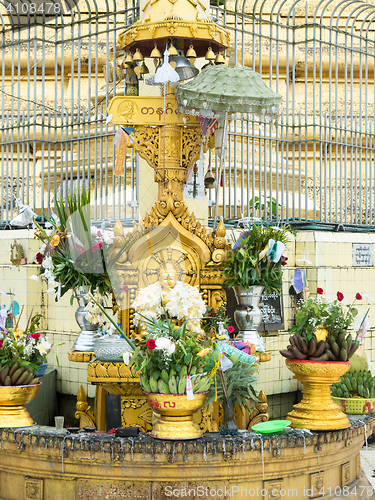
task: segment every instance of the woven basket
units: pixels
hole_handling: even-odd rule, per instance
[[[343,412],[350,414],[366,414],[371,413],[375,411],[375,398],[367,398],[369,399],[357,397],[347,398],[342,398],[332,397],[333,402],[341,406]]]

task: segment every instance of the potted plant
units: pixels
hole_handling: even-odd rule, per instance
[[[0,422],[3,427],[16,427],[29,426],[34,424],[24,405],[35,397],[41,384],[36,373],[41,363],[46,360],[47,354],[51,352],[52,346],[47,337],[35,332],[35,327],[39,322],[41,315],[37,314],[29,318],[28,325],[24,331],[18,328],[18,324],[13,327],[7,327],[0,320]]]
[[[35,235],[43,244],[36,256],[36,261],[40,266],[38,275],[30,276],[35,281],[43,280],[48,283],[47,294],[55,297],[56,302],[69,291],[72,291],[71,302],[76,298],[79,306],[76,312],[76,320],[81,330],[72,350],[85,351],[94,351],[94,339],[98,333],[97,327],[86,318],[88,313],[87,306],[89,298],[89,292],[97,293],[103,298],[118,292],[116,279],[117,275],[114,265],[118,259],[132,244],[139,236],[137,232],[129,233],[122,247],[113,253],[109,250],[112,240],[108,235],[90,224],[90,194],[83,190],[77,197],[76,193],[69,195],[66,202],[62,198],[56,201],[57,215],[51,218],[44,216],[52,229],[46,230],[35,221],[36,228]]]
[[[151,436],[167,439],[190,439],[200,437],[203,433],[192,416],[206,404],[207,392],[212,382],[211,372],[220,356],[219,351],[207,348],[198,340],[198,336],[187,328],[187,320],[180,326],[165,313],[163,318],[142,319],[147,323],[147,335],[142,338],[135,350],[130,362],[140,374],[140,384],[146,395],[148,403],[153,410],[159,417],[151,432]]]
[[[302,383],[304,387],[302,402],[294,406],[294,410],[288,414],[288,419],[292,421],[292,426],[317,430],[329,430],[342,429],[349,426],[349,421],[336,404],[331,400],[330,386],[348,371],[350,366],[349,359],[359,347],[358,333],[353,336],[348,330],[358,313],[354,306],[355,300],[361,300],[362,296],[358,293],[350,305],[343,307],[344,294],[337,292],[337,299],[330,301],[324,298],[322,288],[317,289],[318,296],[299,303],[296,313],[295,324],[291,330],[292,334],[289,338],[289,344],[286,349],[279,352],[285,357],[287,366]]]
[[[232,234],[233,246],[226,254],[226,258],[222,264],[223,273],[228,287],[233,287],[238,306],[234,314],[234,318],[239,329],[238,340],[247,341],[256,345],[257,349],[264,351],[263,344],[257,332],[262,319],[262,315],[259,304],[263,290],[267,293],[274,291],[280,294],[283,270],[282,266],[286,264],[287,258],[283,254],[286,244],[289,240],[288,235],[288,227],[279,228],[263,224],[253,224],[242,233],[238,239]]]
[[[226,435],[233,435],[238,433],[238,427],[234,420],[234,405],[236,402],[242,413],[245,409],[250,410],[249,405],[249,399],[259,402],[254,389],[257,378],[256,374],[258,367],[255,363],[256,357],[249,357],[250,363],[240,361],[237,354],[228,354],[221,361],[221,366],[217,371],[215,384],[211,385],[207,405],[217,400],[222,404],[224,413],[222,425],[220,429],[221,434]]]

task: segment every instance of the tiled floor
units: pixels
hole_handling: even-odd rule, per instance
[[[366,445],[362,448],[361,453],[361,464],[362,468],[373,487],[375,489],[375,475],[375,443],[368,444],[366,449]]]

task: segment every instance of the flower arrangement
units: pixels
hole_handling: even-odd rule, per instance
[[[184,322],[182,326],[177,325],[173,320],[167,317],[167,312],[161,320],[154,317],[150,320],[144,317],[145,322],[148,328],[148,334],[140,341],[130,361],[136,369],[141,371],[140,382],[141,386],[146,393],[175,394],[186,394],[190,384],[191,394],[208,391],[212,381],[207,366],[211,357],[218,359],[220,355],[218,351],[214,354],[201,343],[193,332],[188,329],[188,321]]]
[[[135,240],[138,236],[137,232],[129,233],[122,247],[110,257],[109,248],[112,242],[110,235],[90,225],[90,194],[83,190],[78,197],[76,194],[69,195],[66,203],[61,199],[56,201],[57,216],[50,218],[44,216],[52,228],[51,230],[45,230],[35,221],[37,229],[35,235],[43,244],[36,256],[36,261],[40,266],[38,275],[34,275],[30,278],[38,282],[41,278],[48,283],[47,294],[56,296],[56,301],[70,290],[83,286],[89,286],[91,291],[99,291],[102,297],[111,294],[116,285],[115,279],[117,275],[113,268],[114,264],[121,255]]]
[[[324,298],[322,288],[317,289],[318,297],[299,302],[295,316],[295,324],[291,329],[292,334],[289,338],[290,345],[284,350],[279,352],[288,359],[309,359],[315,361],[346,361],[351,358],[360,345],[358,338],[359,334],[368,313],[368,310],[364,316],[357,334],[353,337],[351,333],[346,334],[358,313],[354,305],[356,301],[362,299],[361,293],[357,293],[352,303],[344,307],[342,303],[344,299],[342,292],[337,292],[337,297],[333,302]]]
[[[227,337],[235,331],[234,327],[228,324],[230,321],[223,306],[222,306],[216,311],[212,308],[208,308],[205,315],[202,319],[202,327],[205,332],[214,334],[218,333],[223,334]]]
[[[144,330],[147,326],[147,319],[159,318],[166,312],[170,317],[182,322],[187,321],[187,330],[196,333],[202,333],[201,320],[206,310],[205,304],[197,287],[194,287],[184,282],[178,281],[168,291],[168,296],[163,295],[163,289],[160,282],[156,282],[139,291],[132,306],[135,311],[133,323],[137,326],[139,324]]]
[[[263,286],[268,294],[272,291],[280,292],[283,271],[281,266],[286,265],[286,257],[283,253],[285,249],[285,244],[289,241],[288,234],[288,227],[277,228],[262,224],[253,224],[244,231],[238,239],[232,235],[234,245],[231,250],[227,251],[226,258],[222,264],[223,273],[228,287],[237,286],[241,286],[247,289],[251,286]]]

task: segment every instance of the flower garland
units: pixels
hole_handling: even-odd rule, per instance
[[[178,281],[175,286],[171,289],[168,296],[162,301],[162,289],[159,282],[152,284],[145,288],[139,290],[135,300],[132,305],[135,311],[134,322],[135,326],[139,325],[145,330],[147,326],[146,322],[142,320],[142,315],[148,319],[160,318],[164,311],[163,306],[170,317],[175,318],[180,321],[187,321],[187,329],[194,333],[202,333],[201,320],[206,310],[205,304],[197,287],[194,287],[184,282]]]

